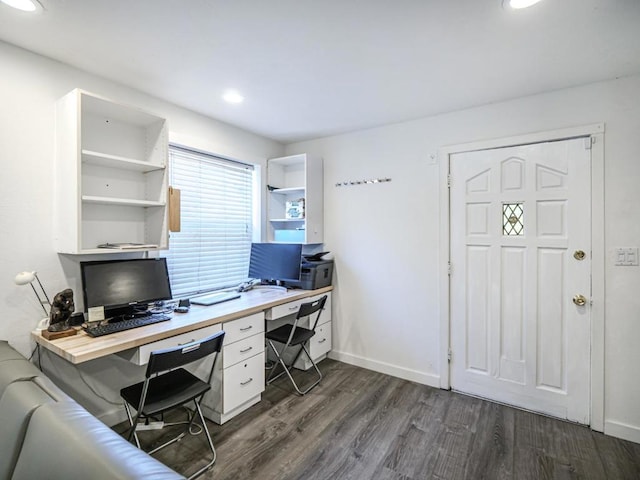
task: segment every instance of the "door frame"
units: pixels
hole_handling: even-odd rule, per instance
[[[591,324],[590,335],[591,347],[590,370],[590,427],[594,430],[602,432],[604,428],[604,353],[605,344],[604,329],[605,307],[605,251],[604,228],[604,143],[605,123],[559,129],[442,147],[438,151],[441,183],[440,212],[440,240],[439,267],[440,289],[439,303],[440,307],[440,388],[450,390],[450,369],[449,362],[451,329],[450,306],[450,227],[451,219],[449,177],[451,155],[459,153],[586,137],[591,137],[591,243],[592,247],[591,270]]]

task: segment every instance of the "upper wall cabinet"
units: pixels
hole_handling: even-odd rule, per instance
[[[73,254],[114,253],[115,249],[97,247],[106,244],[126,244],[127,251],[163,249],[167,247],[167,183],[168,129],[166,120],[131,106],[119,104],[76,88],[57,103],[57,130],[55,196],[55,244],[57,252]]]
[[[268,226],[267,231],[267,241],[272,242],[315,244],[323,242],[323,170],[322,159],[311,157],[305,153],[291,156],[269,159],[267,163],[267,186],[268,190],[267,207]]]

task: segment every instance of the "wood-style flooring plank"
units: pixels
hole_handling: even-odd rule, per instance
[[[515,428],[514,410],[490,402],[480,401],[480,408],[478,418],[471,427],[473,434],[465,471],[465,478],[484,478],[497,480],[514,478],[513,473],[514,451],[513,451]]]
[[[215,466],[199,478],[222,480],[368,480],[419,480],[516,479],[520,480],[567,479],[640,479],[640,445],[594,432],[585,427],[448,391],[444,391],[331,360],[325,360],[319,364],[324,376],[320,385],[303,397],[293,394],[293,388],[285,377],[268,386],[259,403],[221,426],[208,422],[218,456]],[[202,434],[188,437],[158,455],[159,459],[186,476],[205,463],[207,448]],[[311,378],[309,372],[296,371],[295,376],[303,382]],[[123,432],[124,426],[120,425],[115,431]],[[153,438],[154,432],[143,432]]]
[[[295,466],[301,455],[313,445],[313,439],[318,437],[318,432],[337,415],[343,411],[352,400],[350,396],[338,393],[337,387],[348,375],[337,373],[326,380],[326,390],[315,389],[303,398],[291,393],[293,387],[287,382],[279,381],[269,386],[265,400],[272,403],[272,407],[258,416],[250,416],[250,428],[242,429],[243,435],[234,434],[228,443],[220,446],[219,455],[225,454],[234,459],[216,473],[223,478],[256,478],[260,476],[270,478],[285,478]],[[280,427],[276,438],[261,439],[258,435],[264,425],[271,425],[277,423]],[[246,412],[241,416],[254,415],[257,412]]]
[[[608,436],[598,432],[593,432],[592,435],[598,453],[598,457],[608,478],[615,479],[640,479],[640,444],[627,441]]]
[[[382,452],[378,441],[382,433],[383,440],[393,438],[394,430],[399,424],[393,419],[402,414],[400,410],[394,409],[391,413],[387,405],[394,401],[394,393],[399,381],[391,377],[376,375],[381,380],[374,383],[351,403],[348,409],[341,411],[329,428],[322,435],[323,442],[315,452],[311,452],[309,466],[298,470],[295,478],[321,479],[326,478],[348,478],[352,475],[357,475],[351,478],[364,478],[362,471],[370,467],[369,462],[377,463]],[[362,369],[358,375],[373,375],[373,373]]]

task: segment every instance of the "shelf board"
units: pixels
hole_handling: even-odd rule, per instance
[[[107,197],[83,195],[81,200],[85,203],[106,205],[125,206],[150,207],[165,207],[165,202],[131,199]]]
[[[305,188],[306,187],[288,187],[286,188],[277,188],[273,190],[270,191],[270,193],[288,195],[286,194],[300,193],[304,196]]]
[[[76,89],[80,96],[82,108],[82,115],[92,115],[119,121],[123,123],[139,126],[145,128],[160,123],[164,123],[165,119],[151,113],[142,110],[138,107],[119,103],[98,95],[80,89]]]
[[[295,165],[296,166],[304,165],[306,161],[306,154],[295,154],[290,156],[274,158],[268,159],[268,163],[269,163],[283,167],[287,167]]]
[[[119,249],[93,248],[87,249],[83,249],[76,253],[72,253],[72,255],[77,255],[100,254],[105,254],[124,253],[137,252],[156,251],[163,250],[161,246],[153,248]]]
[[[124,169],[133,171],[146,172],[165,169],[164,165],[155,164],[145,161],[109,154],[83,149],[82,152],[82,159],[83,163],[99,166],[113,168]]]
[[[270,222],[285,223],[301,223],[305,222],[306,218],[301,218],[297,219],[291,218],[293,219],[286,218],[284,219],[269,219]]]

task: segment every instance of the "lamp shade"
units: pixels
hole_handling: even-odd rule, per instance
[[[49,315],[49,313],[44,306],[46,304],[51,307],[51,303],[42,284],[39,279],[36,271],[28,272],[29,271],[24,271],[17,274],[14,280],[15,284],[20,286],[25,285],[30,285],[33,291],[41,305],[46,314]],[[40,296],[33,283],[35,279],[40,289],[44,299]]]
[[[25,272],[21,272],[16,275],[14,280],[15,284],[20,285],[24,285],[32,283],[36,278],[36,272],[31,272],[23,271]]]
[[[537,3],[542,0],[509,0],[509,6],[512,8],[516,9],[520,9],[527,8]]]

